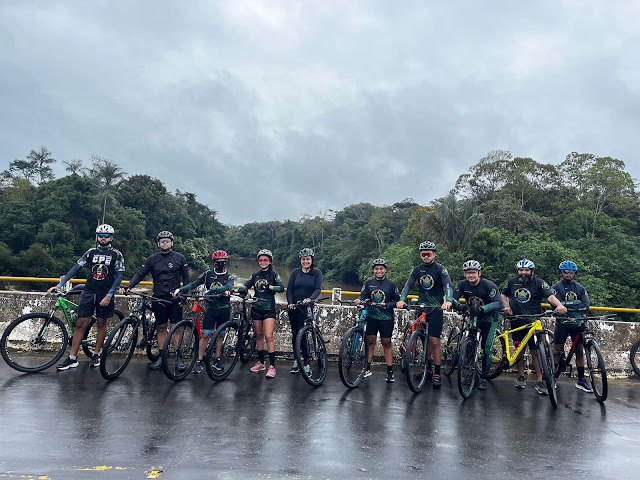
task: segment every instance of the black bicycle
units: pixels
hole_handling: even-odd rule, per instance
[[[125,370],[133,355],[136,348],[145,349],[147,357],[150,361],[155,361],[161,356],[157,338],[157,326],[151,308],[151,302],[155,301],[163,303],[169,303],[169,301],[153,297],[145,293],[127,292],[139,297],[137,308],[115,326],[110,332],[106,340],[101,354],[100,371],[102,376],[107,380],[114,380]],[[141,328],[143,334],[139,334]]]
[[[365,333],[367,308],[370,304],[370,300],[366,300],[356,306],[359,313],[352,327],[343,336],[339,350],[338,362],[338,366],[340,378],[344,385],[350,389],[358,386],[363,379],[367,368],[368,360],[368,344]],[[341,302],[344,303],[353,303],[351,302]]]
[[[318,312],[316,304],[331,298],[327,297],[307,302],[302,301],[295,303],[295,308],[299,309],[306,314],[305,324],[298,333],[295,344],[295,357],[298,363],[301,367],[300,372],[305,381],[312,386],[316,387],[321,385],[326,377],[328,358],[326,347],[326,343],[322,336],[317,320]]]
[[[634,371],[636,375],[640,376],[640,339],[635,343],[634,343],[630,350],[630,362]]]
[[[426,381],[428,366],[428,315],[433,311],[440,308],[412,302],[409,307],[415,311],[415,318],[408,326],[411,333],[406,343],[406,347],[402,358],[403,368],[408,385],[412,392],[417,393],[421,392]]]

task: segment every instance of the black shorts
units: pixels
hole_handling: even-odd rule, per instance
[[[525,329],[518,331],[511,334],[513,340],[518,346],[530,330]],[[532,323],[532,319],[512,319],[510,322],[510,329],[516,328]],[[536,346],[536,339],[534,334],[528,342],[528,346],[530,350],[535,350]]]
[[[439,308],[437,308],[427,313],[428,329],[428,336],[433,337],[440,338],[442,333],[443,325],[443,311]]]
[[[99,304],[105,295],[101,294],[96,294],[83,290],[80,296],[78,308],[78,318],[89,318],[95,313],[96,317],[106,319],[110,318],[114,315],[115,307],[115,302],[112,296],[110,303],[105,307],[99,305]]]
[[[171,295],[163,295],[156,297],[165,300],[171,300],[171,303],[159,302],[152,302],[151,308],[155,317],[157,325],[163,325],[168,323],[175,324],[182,320],[182,307],[178,299],[173,298]]]
[[[270,318],[274,318],[274,320],[277,316],[276,312],[272,310],[268,311],[264,311],[253,309],[251,311],[251,320],[264,320]]]
[[[381,338],[391,338],[393,333],[394,325],[394,319],[384,320],[368,317],[367,319],[365,335],[370,336],[375,336],[379,332]]]
[[[203,333],[208,334],[212,333],[214,329],[215,329],[230,319],[231,308],[225,308],[217,309],[209,308],[206,312],[204,317],[203,324]]]
[[[563,323],[557,322],[555,327],[554,334],[554,343],[558,345],[564,345],[568,337],[571,336],[572,341],[575,341],[580,333],[584,332],[585,328],[582,324],[575,324],[568,322]],[[580,334],[580,338],[577,345],[584,345],[584,336]]]

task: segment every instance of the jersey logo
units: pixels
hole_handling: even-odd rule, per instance
[[[492,288],[490,292],[490,298],[495,298],[498,293],[496,289]]]
[[[572,291],[570,291],[566,293],[565,298],[566,301],[571,301],[578,300],[578,297],[576,293]]]
[[[372,302],[377,304],[384,303],[386,299],[386,295],[385,294],[382,290],[377,289],[371,292],[371,300]]]
[[[221,283],[217,282],[212,282],[210,289],[217,288],[221,288],[223,285]]]
[[[169,262],[167,266],[168,266],[169,269],[171,269],[175,266],[174,265],[172,262]]]
[[[531,294],[529,290],[525,288],[519,288],[514,292],[514,296],[516,300],[520,303],[527,303],[531,298]]]
[[[484,306],[485,305],[482,299],[478,297],[474,296],[472,297],[470,297],[467,302],[469,306],[476,305],[480,306]]]
[[[428,274],[426,274],[421,277],[419,281],[420,285],[423,289],[428,290],[432,289],[434,285],[434,280],[432,276]]]
[[[103,255],[97,254],[93,256],[92,263],[97,264],[99,264],[110,265],[112,257],[109,255]]]
[[[255,287],[257,292],[263,292],[267,290],[268,285],[268,281],[265,279],[260,279],[255,282]]]
[[[93,279],[96,280],[104,280],[107,276],[109,271],[107,266],[103,264],[100,263],[100,264],[93,265],[91,274]]]
[[[544,289],[550,289],[550,285],[545,281],[542,285]]]

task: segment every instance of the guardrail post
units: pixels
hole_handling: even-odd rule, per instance
[[[342,293],[342,292],[341,288],[332,288],[332,304],[337,305],[335,304],[340,304]]]

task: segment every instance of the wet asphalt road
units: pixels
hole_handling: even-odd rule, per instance
[[[485,393],[476,391],[470,400],[462,401],[454,383],[446,379],[440,392],[429,388],[419,395],[412,394],[396,367],[396,383],[385,384],[383,366],[374,370],[374,375],[352,391],[343,387],[334,364],[324,385],[314,390],[299,376],[288,373],[289,362],[280,361],[278,375],[273,381],[248,371],[249,365],[236,369],[226,381],[216,384],[204,374],[174,384],[160,371],[148,371],[144,360],[135,359],[120,379],[108,384],[82,357],[80,367],[66,372],[49,371],[26,376],[0,364],[0,479],[46,478],[51,479],[137,479],[264,478],[277,479],[330,478],[481,478],[592,478],[615,479],[640,478],[640,382],[635,379],[613,381],[604,407],[592,396],[576,390],[568,378],[560,381],[560,405],[554,412],[547,398],[537,395],[530,384],[524,391],[513,388],[514,376],[506,374],[493,382]]]

